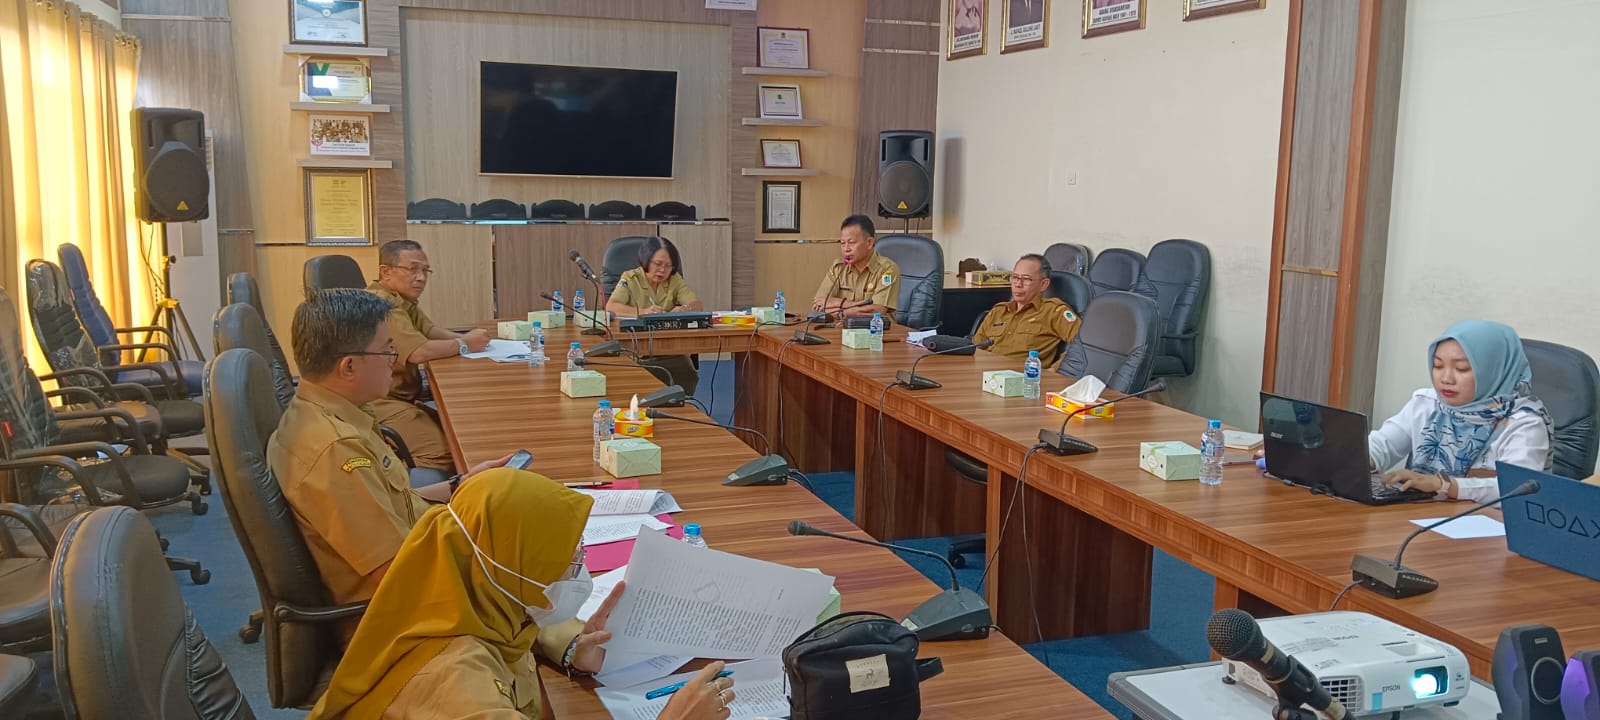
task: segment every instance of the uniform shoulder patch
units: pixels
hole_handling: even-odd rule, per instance
[[[892,285],[894,278],[894,273],[886,272],[881,277],[881,284],[885,287]]]
[[[341,465],[341,469],[348,474],[358,468],[370,468],[374,465],[372,459],[364,457],[355,457],[349,459]]]
[[[1078,319],[1076,314],[1069,308],[1064,310],[1062,314],[1065,319],[1070,322],[1074,322]]]

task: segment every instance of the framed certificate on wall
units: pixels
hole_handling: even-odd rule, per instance
[[[307,232],[307,243],[311,245],[371,245],[373,236],[373,200],[369,170],[319,169],[305,169],[304,174],[304,203]]]
[[[290,0],[291,43],[302,43],[365,46],[367,42],[364,0]]]
[[[762,233],[800,233],[800,184],[792,181],[764,181],[763,186],[763,216]]]
[[[763,167],[768,168],[802,168],[799,140],[789,139],[761,139],[761,144]]]
[[[809,69],[809,30],[794,28],[758,27],[758,65],[764,68]]]

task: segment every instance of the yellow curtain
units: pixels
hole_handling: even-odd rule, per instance
[[[131,111],[133,107],[139,52],[137,40],[71,3],[48,0],[0,0],[0,260],[7,270],[0,280],[20,312],[34,367],[43,368],[26,315],[24,264],[35,257],[55,261],[60,244],[78,244],[86,257],[97,292],[118,326],[145,325],[154,308],[148,262],[160,250],[149,247],[154,237],[134,216]]]

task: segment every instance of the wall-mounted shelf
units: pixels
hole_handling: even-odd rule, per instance
[[[803,177],[820,175],[820,170],[813,168],[743,168],[740,174],[744,176],[793,177]]]
[[[284,54],[337,57],[387,57],[390,49],[382,47],[370,47],[289,43],[283,46]]]
[[[754,118],[743,118],[740,123],[745,126],[775,126],[798,127],[819,127],[825,125],[821,120],[807,119],[776,119]]]
[[[308,101],[306,102],[292,102],[290,106],[292,110],[331,113],[355,114],[386,113],[391,112],[391,106],[387,104],[322,103]]]
[[[316,157],[297,159],[297,165],[303,168],[326,169],[392,169],[394,163],[389,160],[381,160],[354,158],[336,158]]]
[[[743,75],[779,77],[826,77],[830,74],[826,70],[810,69],[797,69],[754,67],[742,67],[741,71]]]

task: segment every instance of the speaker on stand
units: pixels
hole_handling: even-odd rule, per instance
[[[168,108],[134,108],[131,117],[134,139],[134,186],[136,215],[141,221],[157,225],[161,252],[157,279],[159,295],[150,325],[162,325],[175,337],[182,335],[197,359],[205,360],[205,355],[178,301],[170,295],[170,265],[177,260],[168,247],[166,223],[199,221],[209,217],[209,173],[206,160],[204,118],[200,111]]]
[[[911,218],[926,218],[931,215],[933,146],[933,133],[929,131],[907,130],[886,130],[879,133],[878,213],[880,217],[904,219],[907,234]]]

